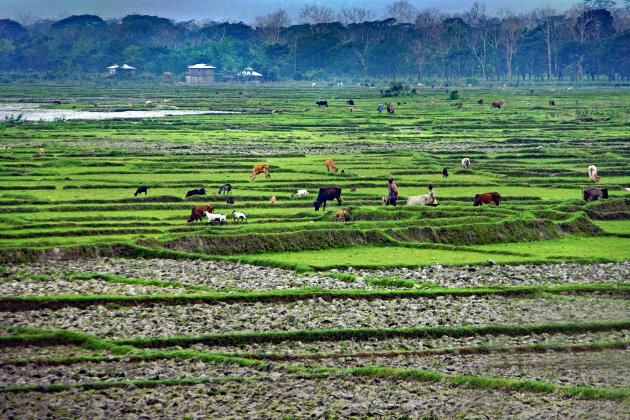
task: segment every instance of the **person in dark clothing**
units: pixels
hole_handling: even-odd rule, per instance
[[[388,204],[391,205],[396,206],[396,202],[399,194],[398,191],[396,184],[394,182],[393,178],[389,178],[388,181]]]

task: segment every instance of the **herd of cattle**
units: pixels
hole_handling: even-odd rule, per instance
[[[214,213],[215,207],[210,204],[203,204],[194,206],[188,219],[189,223],[207,218],[207,224],[215,224],[223,225],[227,219],[227,214]],[[335,186],[320,188],[316,200],[312,203],[316,212],[321,208],[325,210],[327,201],[337,200],[338,205],[342,204],[342,187]],[[499,207],[502,197],[498,192],[490,192],[475,195],[473,205],[478,206],[485,204],[494,204]],[[583,190],[583,200],[588,201],[595,201],[601,198],[609,198],[607,188],[588,187]],[[427,195],[409,197],[406,205],[437,205],[433,196]],[[226,203],[234,205],[234,200],[231,195],[233,188],[231,184],[225,183],[217,191],[217,195],[227,195]],[[270,178],[269,165],[261,164],[253,167],[251,178],[253,182],[258,174],[264,173],[266,178]],[[336,212],[334,220],[341,221],[347,220],[352,212],[352,208],[341,210]],[[601,179],[595,165],[589,165],[588,170],[589,178],[597,184]],[[328,173],[332,172],[337,173],[338,169],[332,158],[325,158],[325,166]],[[232,211],[233,221],[246,222],[248,217],[244,212]],[[205,188],[189,190],[185,195],[186,198],[198,195],[206,195]],[[468,171],[472,162],[468,157],[461,159],[461,166],[464,171]],[[309,192],[305,189],[301,189],[291,195],[291,198],[308,196]],[[139,186],[133,195],[137,197],[140,193],[148,194],[149,186]],[[443,168],[442,175],[448,177],[448,168]],[[276,202],[276,197],[272,196],[270,200],[271,205]],[[387,205],[387,199],[383,196],[382,203]],[[350,192],[356,191],[356,187],[352,186]]]

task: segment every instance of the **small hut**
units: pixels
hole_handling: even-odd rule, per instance
[[[123,66],[119,66],[116,64],[113,65],[108,67],[110,77],[129,77],[135,74],[136,68],[128,65],[129,64],[124,64]]]
[[[186,76],[186,84],[194,85],[197,84],[210,84],[214,83],[214,71],[216,67],[200,63],[188,67],[188,73]]]

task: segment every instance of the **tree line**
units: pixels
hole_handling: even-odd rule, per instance
[[[608,0],[588,0],[564,12],[547,7],[520,14],[506,12],[496,15],[487,13],[483,4],[476,3],[464,13],[446,13],[435,10],[418,10],[405,0],[389,4],[387,17],[377,19],[371,10],[357,7],[344,9],[337,13],[327,7],[315,5],[304,6],[299,15],[299,22],[293,24],[285,10],[280,9],[256,18],[253,24],[222,22],[177,22],[156,16],[130,15],[118,20],[106,20],[94,15],[71,16],[57,21],[37,20],[22,24],[10,19],[0,19],[0,82],[26,78],[63,79],[97,79],[105,77],[107,65],[127,63],[139,69],[137,77],[154,78],[171,72],[176,80],[181,80],[188,64],[205,63],[216,66],[218,75],[237,71],[249,66],[264,74],[266,80],[348,80],[366,82],[378,79],[403,79],[425,81],[452,80],[489,81],[550,80],[627,80],[630,76],[630,5],[614,7],[615,2]]]

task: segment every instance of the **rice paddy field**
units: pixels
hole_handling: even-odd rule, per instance
[[[630,378],[630,155],[630,92],[626,87],[520,88],[418,88],[418,94],[382,99],[378,88],[289,85],[176,86],[1,85],[0,109],[37,108],[45,118],[30,121],[13,114],[0,123],[0,414],[5,418],[80,417],[268,417],[533,418],[564,417],[626,418],[629,412]],[[186,222],[194,205],[211,204],[228,218],[224,225]],[[312,207],[320,187],[341,186],[343,202],[329,201],[325,210]],[[438,206],[405,206],[407,197],[425,194],[433,184]],[[475,194],[497,191],[503,196],[500,205],[472,206]],[[391,176],[401,192],[397,207],[381,205]],[[583,202],[582,189],[593,186],[608,189],[608,199]],[[270,176],[249,177],[255,164],[269,164]],[[120,112],[125,118],[85,119],[100,112]],[[393,102],[397,112],[378,114],[378,102]],[[597,185],[588,178],[587,167],[596,164],[601,180]],[[332,158],[340,171],[327,173],[324,159]],[[336,210],[353,209],[344,222],[335,218]],[[246,212],[247,222],[233,221],[231,211]],[[145,110],[163,111],[164,117],[142,117]],[[224,183],[232,184],[232,194],[217,194]],[[206,189],[206,195],[185,196],[188,190]],[[506,104],[499,110],[487,105],[503,98]],[[148,193],[133,196],[138,186],[149,186]],[[466,171],[459,163],[465,156],[472,162]],[[210,114],[178,115],[183,111],[206,111]],[[291,197],[301,188],[309,191],[306,197]],[[461,99],[446,99],[456,89]],[[314,105],[327,99],[328,108]]]

